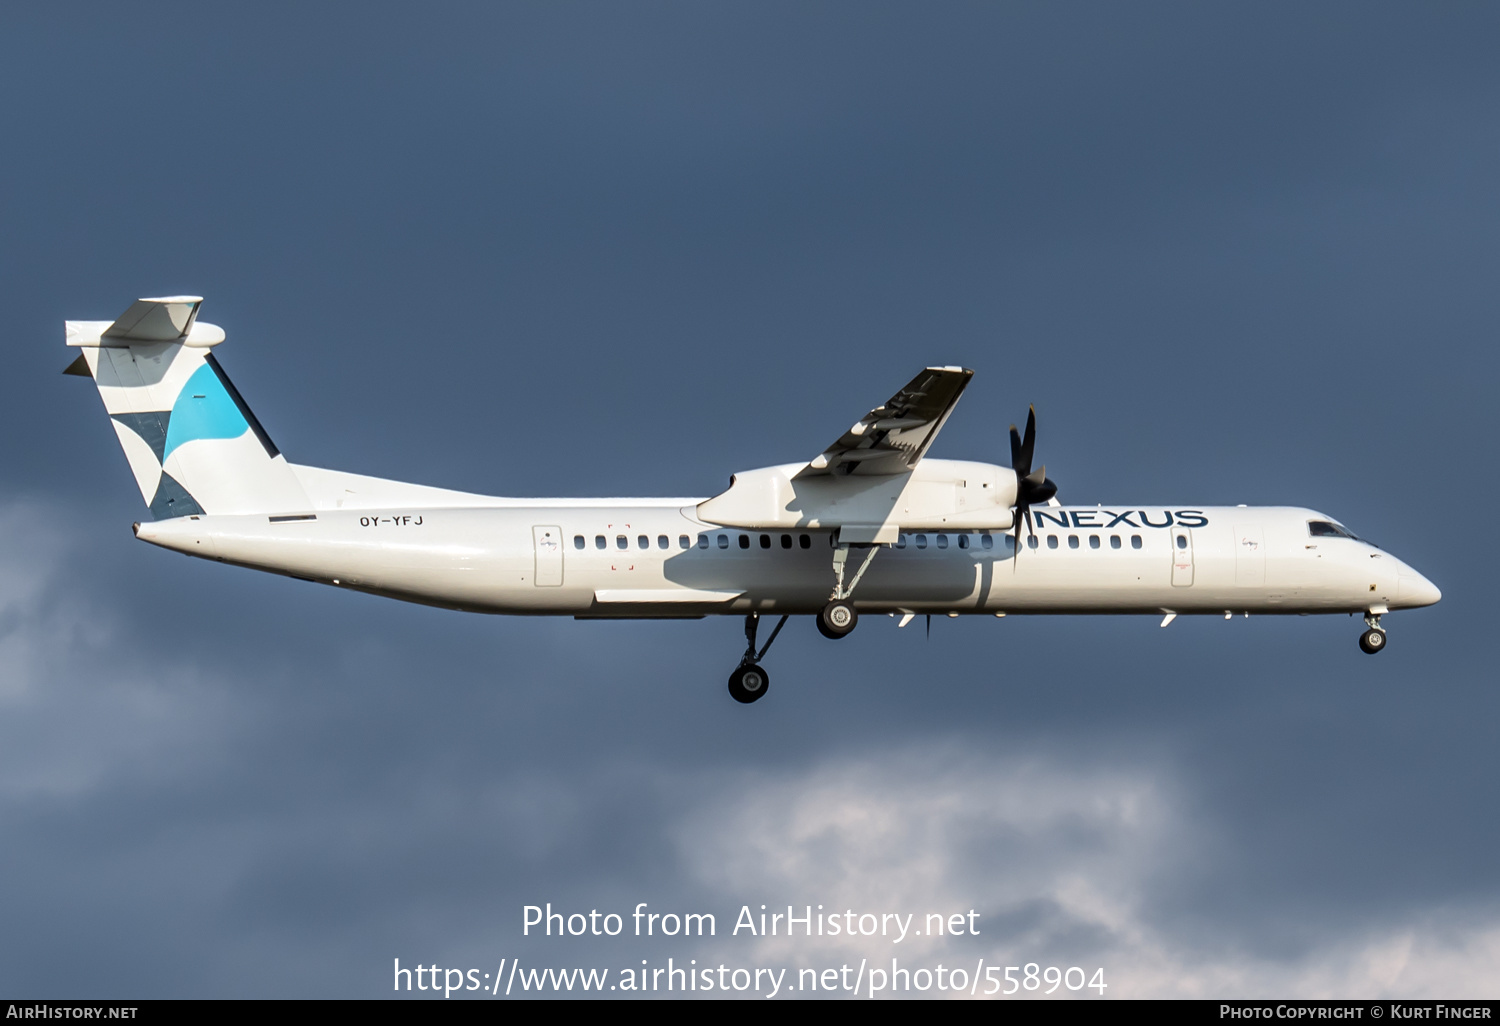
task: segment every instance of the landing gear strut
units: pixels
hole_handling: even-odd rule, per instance
[[[1377,654],[1386,647],[1386,634],[1380,625],[1380,613],[1367,613],[1364,618],[1368,629],[1359,636],[1359,647],[1367,654]]]
[[[819,630],[826,638],[837,639],[845,637],[857,626],[858,615],[850,597],[879,549],[878,545],[860,546],[866,549],[864,557],[851,581],[845,586],[845,570],[850,549],[850,545],[836,545],[833,556],[833,565],[836,581],[830,601],[818,615],[817,624]]]
[[[747,648],[740,664],[730,676],[728,683],[729,694],[738,702],[748,704],[756,701],[767,692],[769,684],[769,676],[759,664],[786,623],[789,616],[782,616],[764,646],[757,651],[756,645],[760,613],[753,612],[746,615],[745,626]]]

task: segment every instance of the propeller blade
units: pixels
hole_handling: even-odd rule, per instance
[[[1036,430],[1036,420],[1034,406],[1029,407],[1028,418],[1022,448],[1022,454],[1025,470],[1019,473],[1030,474],[1033,459]]]
[[[1033,504],[1050,500],[1057,492],[1057,485],[1047,479],[1045,465],[1033,472],[1031,467],[1033,459],[1036,436],[1036,422],[1035,409],[1033,405],[1029,407],[1024,437],[1013,423],[1010,427],[1012,469],[1017,478],[1014,527],[1014,542],[1015,556],[1019,555],[1021,544],[1021,519],[1025,519],[1029,536],[1035,537],[1035,529],[1030,508]]]

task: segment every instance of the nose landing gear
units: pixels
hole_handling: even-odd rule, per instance
[[[756,644],[760,614],[753,611],[746,616],[745,625],[747,648],[740,664],[730,676],[728,683],[729,694],[738,702],[748,704],[757,701],[767,692],[769,684],[769,675],[759,664],[788,620],[788,616],[783,615],[763,647],[757,651]]]
[[[1368,629],[1360,635],[1359,642],[1360,649],[1367,654],[1377,654],[1386,647],[1386,634],[1380,625],[1380,613],[1367,613],[1364,619]]]
[[[738,702],[748,704],[758,700],[767,690],[769,681],[766,672],[756,664],[752,663],[739,666],[731,675],[728,684],[729,693]]]

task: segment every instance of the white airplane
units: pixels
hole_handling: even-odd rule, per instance
[[[811,460],[740,472],[712,498],[498,498],[297,465],[282,456],[212,354],[225,332],[197,319],[200,297],[140,299],[113,322],[67,321],[67,344],[81,351],[66,373],[92,376],[154,521],[134,524],[137,538],[184,554],[393,598],[464,611],[595,619],[744,616],[748,647],[728,683],[732,697],[747,704],[765,695],[770,678],[760,664],[790,615],[814,615],[824,636],[842,639],[864,614],[889,613],[904,627],[917,615],[1153,614],[1166,626],[1178,615],[1361,613],[1366,625],[1359,646],[1372,655],[1385,647],[1384,613],[1437,603],[1441,592],[1418,572],[1315,510],[1288,507],[1062,506],[1044,468],[1032,470],[1036,417],[1029,416],[1024,437],[1011,425],[1011,467],[926,457],[973,373],[958,367],[929,367]],[[765,613],[781,617],[763,646],[757,647],[758,621]]]

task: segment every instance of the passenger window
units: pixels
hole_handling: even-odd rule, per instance
[[[690,548],[691,544],[691,540],[689,536],[684,534],[679,536],[679,547],[685,550]]]
[[[1010,535],[1006,535],[1004,541],[1004,548],[1008,551],[1013,551],[1016,547],[1016,540],[1014,536]]]
[[[616,540],[618,549],[623,550],[628,549],[628,538],[623,535],[619,535]]]
[[[664,550],[670,547],[670,541],[668,536],[664,535],[659,535],[657,540],[658,548]]]
[[[769,549],[771,546],[770,536],[762,533],[759,537],[760,543],[760,547],[764,549]]]
[[[722,533],[717,536],[717,544],[720,549],[727,549],[729,545],[728,537]]]
[[[581,535],[574,536],[574,546],[576,550],[583,550],[586,545],[585,537]]]
[[[894,547],[898,549],[903,549],[907,547],[907,535],[903,534],[898,534],[898,538]]]
[[[644,535],[640,535],[638,538],[638,545],[640,549],[648,549],[650,546],[650,540],[648,536]]]
[[[605,536],[601,535],[597,535],[595,539],[595,545],[596,549],[603,550],[607,548],[607,540]]]
[[[1070,535],[1068,538],[1068,545],[1070,549],[1078,549],[1080,546],[1079,538],[1075,535]]]
[[[1057,549],[1059,546],[1058,536],[1049,534],[1047,537],[1047,545],[1049,549]]]
[[[793,545],[792,536],[788,534],[783,534],[781,537],[781,547],[785,549],[791,549]]]
[[[958,545],[960,549],[969,549],[969,537],[966,535],[958,535]]]
[[[801,534],[799,537],[799,544],[802,549],[809,549],[811,544],[809,535],[805,534]]]
[[[1110,537],[1110,547],[1117,550],[1121,548],[1122,546],[1121,538],[1115,534]]]
[[[747,549],[750,547],[750,540],[749,535],[743,534],[738,536],[739,540],[738,543],[740,548]]]
[[[938,548],[945,549],[948,547],[948,537],[944,534],[939,534],[934,537]]]
[[[1137,550],[1142,548],[1142,539],[1140,535],[1131,535],[1131,544],[1132,548]]]
[[[1034,550],[1038,548],[1040,544],[1039,538],[1033,534],[1027,536],[1027,546]]]
[[[993,538],[990,534],[985,534],[980,537],[982,548],[986,550],[991,550],[993,547]]]
[[[927,539],[925,534],[919,534],[921,533],[915,535],[915,544],[918,549],[925,549],[927,546]]]
[[[699,534],[697,545],[699,549],[709,549],[709,537],[705,534]]]
[[[1178,549],[1182,550],[1187,548],[1188,544],[1188,537],[1184,534],[1179,534],[1176,538],[1176,545]]]
[[[1089,538],[1089,544],[1091,549],[1099,549],[1101,546],[1101,542],[1099,536],[1095,535],[1091,535]]]

